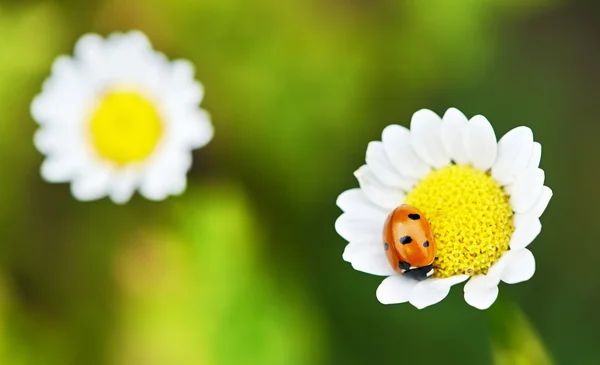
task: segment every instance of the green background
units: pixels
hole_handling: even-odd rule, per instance
[[[455,364],[597,364],[600,358],[597,335],[600,324],[599,238],[598,101],[600,97],[600,9],[595,1],[509,0],[182,0],[78,1],[0,0],[0,364],[267,365],[336,365],[446,363]],[[542,221],[544,229],[531,248],[537,259],[537,274],[525,284],[500,286],[500,299],[485,312],[467,306],[458,287],[441,304],[419,311],[409,305],[383,306],[374,297],[380,278],[354,271],[341,257],[346,242],[333,229],[340,212],[334,203],[338,193],[358,185],[351,173],[363,163],[367,142],[379,139],[384,126],[394,123],[408,125],[412,112],[425,107],[441,113],[455,105],[469,116],[482,113],[492,122],[498,136],[519,125],[529,125],[543,148],[542,168],[555,195]],[[73,200],[66,184],[45,184],[38,174],[42,157],[31,144],[36,127],[28,108],[57,55],[71,53],[75,41],[85,32],[108,33],[140,28],[168,57],[191,59],[207,92],[203,105],[211,114],[217,135],[207,147],[196,152],[186,194],[154,204],[136,195],[128,205],[118,206],[106,199],[88,204]]]

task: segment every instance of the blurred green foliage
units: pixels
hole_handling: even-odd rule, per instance
[[[252,211],[246,205],[246,200],[239,190],[225,185],[220,188],[208,188],[189,193],[185,202],[180,202],[173,212],[174,228],[164,232],[148,229],[132,237],[119,249],[116,271],[120,308],[118,315],[115,342],[115,364],[238,364],[242,363],[263,364],[315,364],[321,349],[320,328],[317,314],[307,304],[296,282],[288,282],[285,288],[276,290],[273,280],[257,260],[260,256],[261,246]]]
[[[251,2],[240,0],[111,0],[75,1],[13,0],[0,3],[0,364],[139,364],[143,365],[228,364],[319,364],[446,363],[483,364],[596,363],[599,355],[595,336],[600,320],[596,313],[600,300],[595,265],[585,260],[600,254],[597,205],[600,174],[594,167],[599,154],[597,113],[599,48],[598,4],[582,0],[431,0],[304,0]],[[340,192],[357,185],[351,173],[363,163],[367,142],[380,138],[382,127],[392,123],[407,125],[413,112],[425,106],[440,113],[454,105],[469,115],[486,114],[500,135],[518,125],[529,125],[544,148],[542,166],[556,195],[542,221],[545,229],[532,247],[538,268],[533,280],[517,286],[501,285],[501,301],[485,313],[468,307],[456,287],[442,304],[420,311],[406,305],[384,307],[375,300],[375,290],[381,279],[357,272],[340,258],[345,243],[332,228],[339,211],[333,203]],[[81,33],[142,29],[158,48],[173,58],[191,59],[206,90],[205,108],[210,111],[216,130],[214,142],[196,153],[186,195],[155,204],[136,197],[128,206],[116,206],[105,200],[86,204],[72,200],[67,185],[49,185],[40,180],[38,169],[42,159],[31,144],[35,125],[29,115],[29,104],[49,72],[53,57],[70,52]]]
[[[548,351],[540,340],[539,334],[532,328],[525,315],[516,306],[505,299],[499,299],[491,310],[490,322],[490,333],[492,338],[493,358],[495,364],[502,365],[552,364],[553,362]]]

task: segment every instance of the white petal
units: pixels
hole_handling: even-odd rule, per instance
[[[344,251],[343,256],[344,260],[351,263],[355,270],[378,276],[386,276],[395,275],[396,273],[391,266],[386,256],[382,245],[375,246],[373,242],[365,243],[354,243],[354,242],[347,245]]]
[[[470,278],[468,275],[456,275],[446,278],[436,278],[425,280],[429,281],[429,285],[434,288],[439,290],[444,289],[463,282]]]
[[[548,186],[543,186],[540,196],[532,208],[528,211],[524,213],[515,214],[513,219],[515,227],[519,226],[525,222],[533,220],[542,216],[548,205],[553,195],[552,191]]]
[[[105,45],[104,58],[102,67],[92,64],[88,66],[91,70],[103,72],[96,77],[98,85],[120,83],[126,82],[130,84],[141,86],[144,91],[148,91],[153,95],[160,95],[160,90],[168,87],[162,76],[169,70],[170,64],[164,55],[153,50],[151,45],[146,36],[142,33],[138,31],[125,33],[112,33],[105,41]]]
[[[369,201],[360,188],[355,188],[346,191],[340,194],[336,202],[337,206],[343,211],[352,215],[352,216],[370,218],[384,222],[387,217],[388,213],[380,207]]]
[[[78,177],[71,182],[71,192],[76,199],[83,201],[87,201],[96,200],[106,196],[111,177],[109,169],[100,167],[97,170]]]
[[[194,77],[195,71],[194,65],[190,62],[186,60],[174,60],[168,69],[168,80],[165,80],[165,91],[169,90],[175,92],[180,102],[192,106],[196,106],[200,104],[204,95],[204,90],[203,85],[196,81]]]
[[[390,188],[385,186],[377,179],[366,165],[361,166],[354,174],[358,180],[361,188],[364,193],[369,199],[371,201],[385,210],[390,212],[403,203],[405,196],[403,192],[399,189]]]
[[[368,166],[378,180],[388,187],[399,188],[405,191],[410,190],[415,185],[416,181],[413,179],[403,177],[393,166],[386,155],[382,142],[370,142],[367,149],[366,156],[366,161]]]
[[[353,216],[348,213],[344,213],[335,221],[335,228],[339,235],[348,241],[356,241],[377,239],[382,240],[383,238],[383,228],[385,220],[367,219]]]
[[[540,233],[542,228],[541,223],[539,219],[536,218],[521,222],[516,228],[512,235],[510,242],[510,246],[511,250],[517,250],[522,249],[528,246]]]
[[[142,195],[153,200],[165,199],[168,195],[183,193],[187,184],[186,173],[191,165],[191,149],[203,146],[212,138],[213,130],[207,113],[198,107],[203,95],[202,85],[194,79],[193,65],[187,61],[169,61],[164,54],[154,51],[148,39],[143,33],[135,31],[126,33],[114,33],[105,39],[95,34],[85,35],[77,42],[73,57],[61,56],[53,63],[51,76],[45,81],[41,92],[32,103],[31,110],[35,120],[42,125],[33,142],[48,157],[42,168],[42,175],[50,181],[72,181],[71,188],[75,197],[84,200],[96,199],[108,194],[114,202],[123,203],[129,200],[138,184]],[[85,118],[99,95],[115,87],[130,88],[155,102],[165,122],[165,134],[155,151],[132,176],[98,162],[86,138]],[[96,168],[96,164],[100,165],[97,171],[87,171]]]
[[[411,177],[419,179],[427,175],[431,171],[430,167],[417,156],[411,145],[410,132],[407,128],[397,125],[390,125],[383,130],[382,136],[382,140],[386,154],[393,165],[399,172],[405,176]]]
[[[60,128],[51,128],[48,124],[35,132],[34,137],[34,145],[40,152],[44,154],[48,154],[56,150],[61,148],[64,144],[63,138],[65,133],[61,133]]]
[[[542,147],[540,143],[536,142],[533,143],[533,148],[528,164],[526,168],[527,170],[534,169],[538,168],[540,164],[541,160],[542,152]]]
[[[168,195],[175,195],[185,188],[185,176],[191,165],[192,159],[192,155],[187,149],[183,149],[171,142],[168,146],[163,148],[155,153],[152,159],[148,162],[148,166],[144,174],[140,179],[140,186],[139,190],[142,195],[151,200],[157,201],[165,199]]]
[[[497,279],[494,283],[494,279],[482,274],[481,275],[473,276],[465,285],[463,289],[464,293],[471,291],[479,291],[487,289],[494,286],[497,286],[500,281],[500,275],[498,275]]]
[[[505,267],[505,261],[501,258],[489,269],[486,275],[482,274],[474,276],[468,281],[464,288],[464,292],[485,290],[498,285],[501,279],[502,273]]]
[[[438,168],[442,168],[450,163],[450,159],[443,145],[441,137],[441,120],[439,116],[430,110],[424,109],[415,112],[411,120],[411,143],[418,156],[432,167]]]
[[[513,129],[503,136],[498,143],[498,153],[496,161],[492,169],[492,176],[499,184],[504,185],[514,182],[519,175],[526,169],[529,163],[534,149],[533,138],[533,134],[530,128],[526,127],[518,127]]]
[[[469,161],[476,168],[483,171],[489,170],[492,166],[496,158],[497,150],[497,146],[496,137],[493,128],[487,119],[481,115],[477,115],[471,119],[467,125],[464,135],[464,141]]]
[[[188,117],[187,123],[185,126],[185,131],[191,148],[199,148],[204,146],[214,137],[214,129],[210,121],[210,116],[206,111],[198,109],[194,109]]]
[[[155,172],[146,176],[145,176],[140,185],[139,192],[145,197],[150,200],[157,201],[164,200],[169,194],[170,187],[169,181],[164,175],[162,176]]]
[[[519,213],[524,213],[531,209],[539,198],[541,194],[545,178],[544,170],[538,169],[526,171],[517,180],[512,188],[510,199],[511,206],[514,212]]]
[[[90,63],[94,64],[100,62],[104,58],[105,52],[105,41],[102,37],[97,34],[85,34],[78,40],[76,44],[74,53],[75,57],[79,62]]]
[[[478,309],[483,310],[487,309],[494,303],[498,296],[499,292],[498,286],[491,286],[493,287],[480,288],[466,292],[464,294],[465,301],[470,305]]]
[[[113,202],[117,204],[123,204],[129,201],[135,190],[138,177],[135,171],[130,170],[126,171],[122,171],[116,176],[112,179],[111,184],[109,188],[109,195]]]
[[[41,166],[41,174],[44,180],[48,182],[55,183],[67,182],[70,181],[76,171],[75,167],[69,158],[54,156],[48,156],[44,161]]]
[[[489,308],[497,298],[498,294],[498,285],[506,264],[503,256],[500,260],[495,263],[488,271],[487,275],[478,275],[471,278],[464,286],[464,297],[466,302],[470,305],[481,310]]]
[[[466,116],[456,108],[449,108],[443,116],[443,121],[441,127],[441,134],[442,142],[451,159],[455,161],[458,164],[465,164],[469,163],[469,160],[465,146],[463,142],[464,138],[464,135],[468,120]]]
[[[73,59],[66,56],[60,56],[53,63],[51,76],[44,82],[42,91],[33,101],[31,105],[31,112],[34,119],[41,125],[46,124],[55,123],[61,125],[73,125],[79,123],[86,114],[91,94],[79,69],[76,63]]]
[[[351,262],[360,257],[366,254],[371,255],[383,254],[385,256],[384,246],[381,239],[377,238],[376,239],[350,242],[350,243],[346,245],[342,256],[344,261]]]
[[[175,174],[171,176],[170,183],[169,195],[178,196],[182,195],[185,191],[187,187],[187,178],[186,174]]]
[[[418,281],[407,278],[401,275],[393,275],[383,280],[377,289],[376,294],[378,300],[383,304],[394,304],[407,302],[414,287],[417,285]]]
[[[420,282],[416,285],[411,293],[409,301],[414,306],[419,309],[422,309],[426,307],[437,303],[444,299],[449,293],[451,286],[464,281],[470,277],[466,275],[460,275],[447,278],[434,278],[425,280]]]
[[[534,275],[535,269],[535,259],[532,253],[528,249],[514,250],[511,249],[502,256],[506,258],[506,265],[501,277],[502,281],[508,284],[514,284],[529,280]]]
[[[500,281],[500,277],[503,271],[505,266],[505,263],[501,256],[501,258],[489,268],[487,274],[485,275],[488,279],[488,283],[493,283],[493,285],[497,285]]]
[[[512,194],[514,190],[514,183],[510,183],[512,184],[505,185],[503,188],[504,190],[509,196],[512,195]]]

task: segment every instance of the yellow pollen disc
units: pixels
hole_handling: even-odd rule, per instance
[[[124,165],[145,160],[155,149],[163,133],[163,127],[161,119],[157,110],[153,104],[136,92],[124,91],[114,91],[104,95],[91,114],[89,129],[92,143],[96,151],[101,157],[118,165]]]
[[[514,229],[511,209],[508,196],[489,174],[465,165],[450,165],[444,168],[432,172],[418,183],[414,189],[407,194],[406,203],[415,207],[421,211],[430,224],[436,243],[435,277],[447,277],[464,274],[469,275],[485,274],[490,267],[509,249],[509,242]]]

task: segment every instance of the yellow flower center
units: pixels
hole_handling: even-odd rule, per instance
[[[469,275],[485,274],[490,267],[509,249],[509,242],[514,229],[511,209],[508,196],[489,174],[465,165],[451,165],[432,172],[418,183],[414,189],[407,194],[406,202],[420,210],[429,222],[434,235],[437,251],[434,263],[435,277],[447,277],[464,274]]]
[[[155,106],[149,101],[138,93],[129,91],[113,91],[104,95],[91,114],[89,129],[92,143],[97,153],[103,158],[121,166],[126,164],[144,161],[154,150],[163,134],[163,125],[159,114]]]

